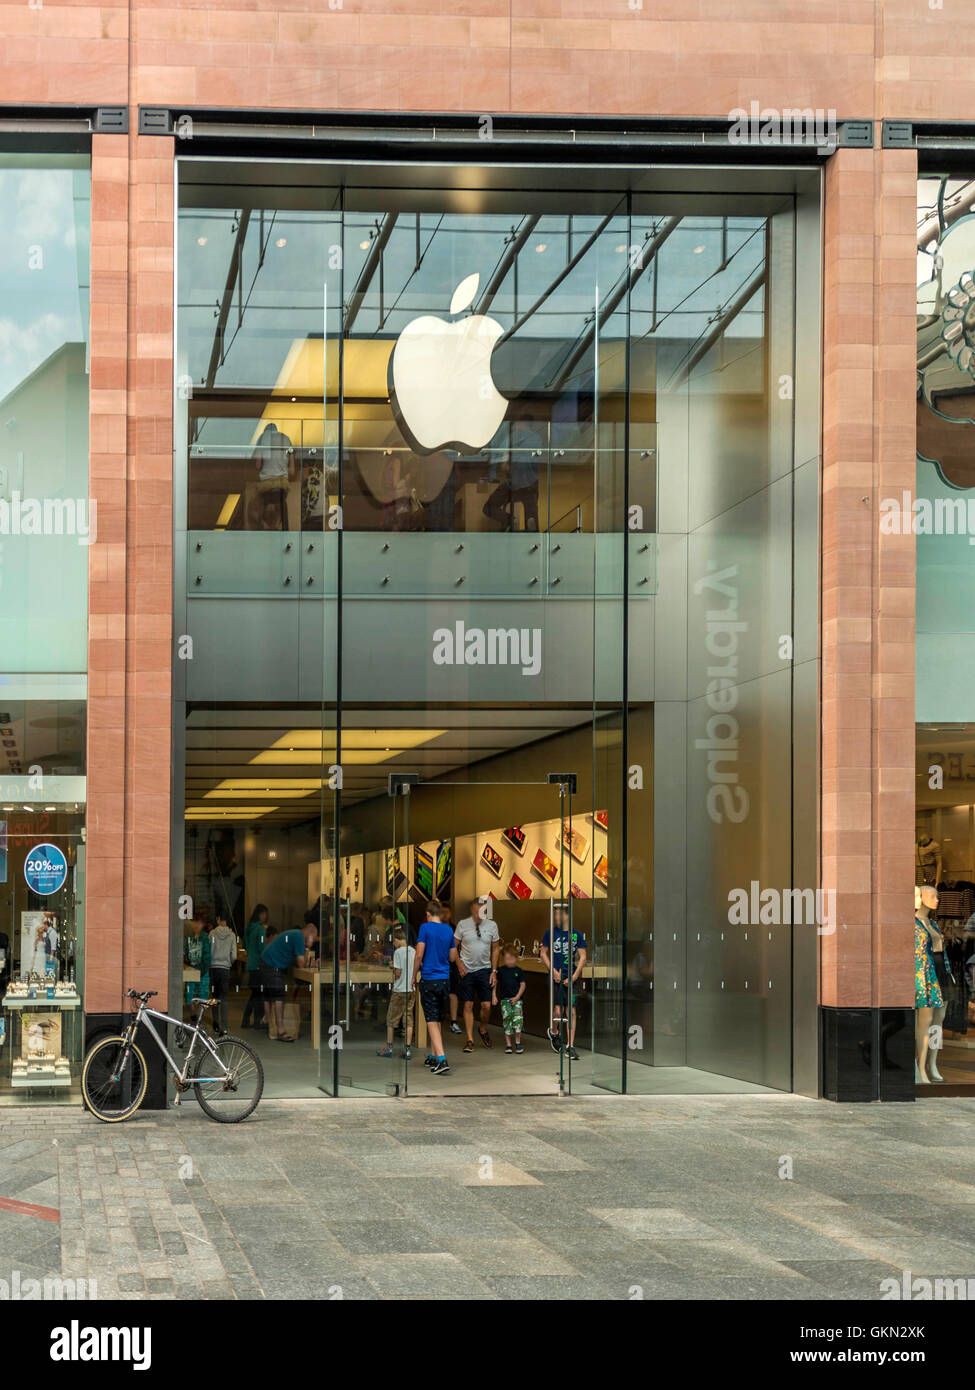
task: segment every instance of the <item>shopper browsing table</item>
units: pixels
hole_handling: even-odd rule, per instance
[[[470,915],[457,925],[455,937],[459,957],[457,967],[460,978],[460,997],[463,1001],[464,1023],[467,1039],[463,1049],[465,1053],[473,1052],[474,1008],[475,998],[479,1003],[479,1036],[484,1046],[490,1048],[492,1042],[486,1026],[489,1020],[496,978],[499,947],[499,934],[496,924],[487,914],[487,905],[481,898],[470,901]]]
[[[269,1003],[278,1041],[295,1042],[295,1037],[283,1034],[283,1005],[286,992],[285,973],[290,966],[295,965],[300,968],[315,960],[311,949],[317,939],[317,929],[309,923],[302,929],[295,928],[278,933],[265,948],[261,957],[261,968],[264,997]]]
[[[443,907],[437,900],[431,899],[427,906],[427,918],[420,929],[416,950],[411,987],[416,988],[419,979],[419,997],[428,1028],[431,1050],[424,1062],[434,1075],[445,1075],[450,1069],[443,1050],[442,1025],[447,1006],[450,965],[457,957],[453,931],[443,920]]]

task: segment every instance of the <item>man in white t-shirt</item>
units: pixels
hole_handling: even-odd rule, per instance
[[[467,1053],[473,1052],[474,1008],[475,997],[479,1002],[479,1037],[484,1046],[490,1048],[493,1044],[487,1029],[496,977],[499,949],[499,935],[497,926],[487,912],[487,903],[479,897],[470,903],[470,916],[458,923],[455,934],[458,955],[457,966],[460,982],[460,997],[463,1002],[464,1022],[467,1039],[463,1050]]]
[[[390,1059],[393,1055],[393,1040],[395,1029],[401,1021],[405,1024],[403,1058],[410,1059],[414,1019],[414,991],[411,987],[413,977],[416,952],[414,948],[408,945],[406,932],[398,927],[393,936],[394,950],[392,964],[394,976],[387,1012],[386,1024],[387,1038],[386,1045],[378,1050],[378,1055]]]
[[[257,491],[259,530],[288,530],[287,505],[288,485],[294,474],[294,454],[291,439],[269,421],[258,440],[254,452],[255,464],[258,470]]]

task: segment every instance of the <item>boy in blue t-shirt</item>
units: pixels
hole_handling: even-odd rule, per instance
[[[562,1048],[562,1017],[568,1013],[570,979],[573,987],[573,998],[569,1028],[569,1043],[567,1054],[572,1061],[579,1060],[574,1045],[577,1017],[575,1002],[576,983],[580,976],[587,957],[586,940],[582,933],[569,930],[569,914],[565,908],[553,907],[553,930],[547,929],[541,942],[540,957],[542,964],[552,973],[554,1017],[547,1033],[553,1050],[557,1052]]]
[[[427,903],[427,918],[420,929],[416,949],[412,984],[415,989],[419,977],[419,997],[429,1032],[431,1050],[424,1062],[435,1075],[445,1075],[450,1069],[444,1053],[441,1026],[446,1012],[449,988],[450,966],[457,958],[453,929],[443,921],[444,908],[435,898]]]

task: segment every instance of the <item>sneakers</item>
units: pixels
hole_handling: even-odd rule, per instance
[[[393,1054],[392,1046],[385,1045],[377,1050],[377,1056],[384,1058],[392,1058]]]
[[[402,1054],[404,1060],[410,1060],[412,1056],[411,1048],[408,1046],[404,1046]]]
[[[464,1045],[463,1052],[468,1054],[473,1053],[474,1049],[474,1044],[472,1040],[467,1040]]]
[[[547,1029],[546,1033],[553,1051],[557,1053],[561,1051],[562,1044],[561,1041],[561,1030]]]
[[[567,1055],[571,1061],[576,1062],[580,1059],[575,1047],[570,1045],[567,1049]]]
[[[450,1073],[450,1067],[445,1057],[436,1060],[431,1070],[431,1075],[444,1075]]]
[[[463,1030],[456,1020],[452,1020],[450,1024],[450,1033],[457,1035],[461,1034]]]
[[[488,1032],[484,1029],[478,1028],[478,1034],[482,1045],[488,1048],[493,1047],[493,1042]]]
[[[424,1060],[424,1066],[431,1068],[435,1066],[436,1060],[432,1054],[428,1054]]]
[[[517,1043],[515,1046],[515,1053],[520,1054],[525,1051],[524,1047],[522,1043]]]

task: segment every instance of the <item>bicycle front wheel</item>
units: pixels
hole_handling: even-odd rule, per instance
[[[128,1044],[124,1036],[109,1036],[96,1042],[85,1058],[81,1079],[82,1098],[87,1108],[101,1121],[111,1123],[122,1121],[134,1113],[142,1103],[147,1089],[148,1073],[144,1056],[135,1044]]]
[[[263,1092],[264,1076],[260,1059],[247,1042],[229,1035],[210,1040],[211,1046],[215,1049],[220,1065],[206,1048],[194,1062],[193,1073],[196,1096],[203,1110],[211,1119],[223,1123],[237,1123],[247,1118],[256,1108]]]

